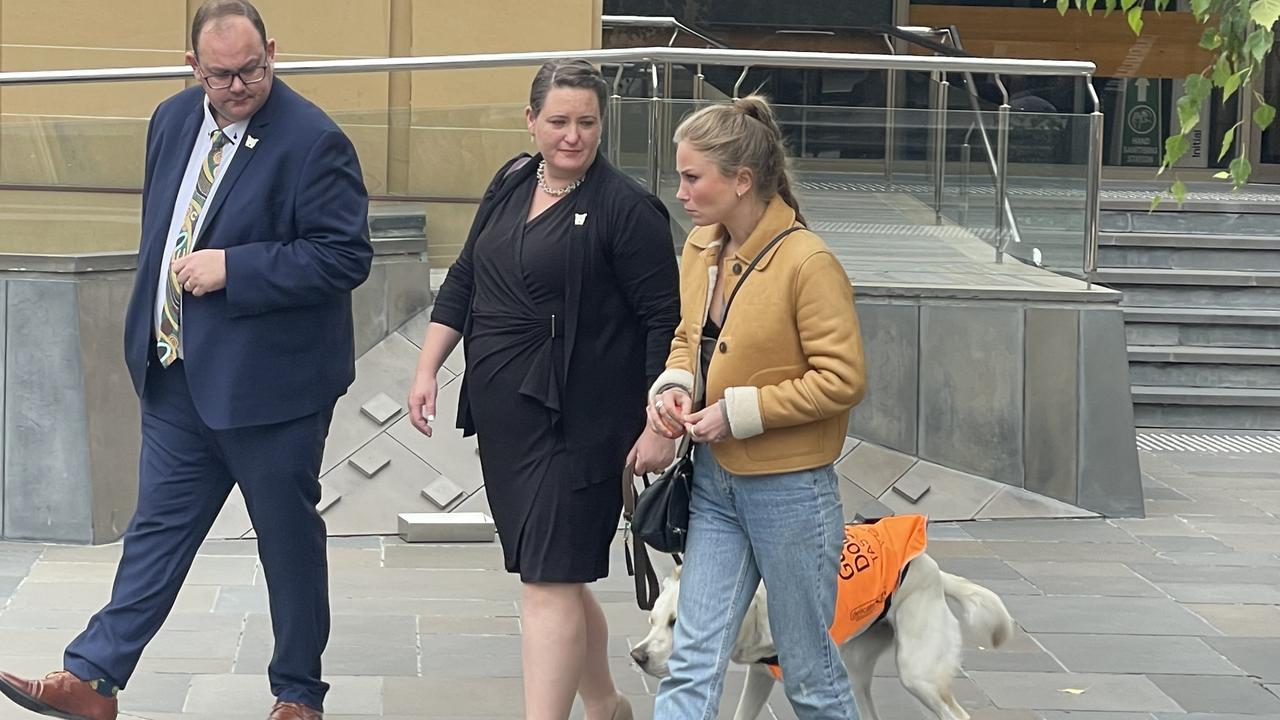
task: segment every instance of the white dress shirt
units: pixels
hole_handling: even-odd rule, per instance
[[[167,289],[169,271],[178,236],[196,188],[197,179],[212,147],[212,134],[218,127],[206,98],[204,102],[203,122],[194,142],[175,202],[158,280],[155,307],[155,320],[156,336],[160,336],[160,325]],[[215,173],[213,182],[189,241],[190,248],[194,248],[201,231],[207,211],[219,189],[223,177],[233,158],[250,121],[247,119],[222,128],[229,141],[223,147],[221,161]],[[185,357],[181,341],[182,325],[180,321],[178,358]]]

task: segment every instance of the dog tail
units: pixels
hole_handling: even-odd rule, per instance
[[[1010,638],[1014,630],[1014,621],[999,596],[988,589],[959,576],[941,572],[943,590],[948,599],[953,601],[960,611],[957,615],[966,635],[985,647],[991,648],[998,647]]]

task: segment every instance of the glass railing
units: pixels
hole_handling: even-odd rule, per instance
[[[797,189],[810,224],[838,249],[849,268],[878,273],[890,282],[918,280],[923,258],[939,273],[1004,261],[1077,277],[1088,276],[1091,235],[1096,234],[1089,198],[1092,116],[1018,113],[963,109],[961,91],[953,90],[948,110],[779,105],[776,109],[794,159]],[[7,100],[0,124],[0,252],[55,253],[127,252],[136,248],[147,120],[142,117],[89,117],[91,110],[39,112],[40,104],[21,100],[57,89],[63,97],[108,97],[120,88],[147,96],[131,107],[149,107],[181,86],[172,71],[160,69],[124,84],[78,80],[74,87],[6,87],[29,79],[0,72]],[[285,80],[320,102],[350,136],[358,151],[376,214],[393,214],[401,207],[426,216],[431,264],[444,268],[458,253],[485,185],[502,162],[519,152],[533,150],[524,121],[523,86],[540,56],[514,56],[518,61],[486,55],[475,62],[504,70],[464,71],[478,83],[490,72],[501,73],[514,102],[388,110],[388,73],[382,67],[343,77],[343,91],[326,100],[319,79],[306,75]],[[911,72],[937,61],[1047,74],[1059,71],[1058,64],[1028,61],[744,52],[641,49],[633,51],[594,51],[602,62],[627,61],[625,76],[649,80],[636,87],[652,94],[656,75],[660,98],[622,97],[622,82],[606,110],[606,133],[600,151],[626,173],[657,191],[683,229],[689,225],[675,197],[678,181],[671,138],[681,118],[707,102],[667,97],[694,89],[698,62],[741,63],[758,56],[796,56],[795,61],[874,69],[874,63],[898,63]],[[437,81],[431,65],[445,63],[455,79],[470,59],[409,58],[424,68],[394,71],[414,88]],[[648,65],[663,52],[673,52],[670,72]],[[716,100],[732,89],[707,84],[698,93]],[[1083,64],[1062,63],[1062,73],[1079,73]],[[349,110],[352,97],[370,108]],[[899,247],[914,251],[894,260]],[[1006,138],[1007,154],[1001,157],[1001,137]]]
[[[1071,277],[1085,276],[1086,217],[1087,115],[1009,114],[1008,201],[1002,211],[997,199],[995,141],[989,151],[982,132],[993,138],[1001,123],[997,112],[896,109],[891,130],[885,109],[778,105],[774,107],[794,158],[793,173],[807,221],[834,245],[843,247],[851,268],[863,257],[883,262],[886,248],[910,248],[895,276],[909,282],[922,257],[933,257],[935,270],[995,263],[997,248],[1004,248],[1003,262],[1019,262]],[[676,124],[706,102],[622,100],[610,136],[618,139],[622,169],[652,190],[656,187],[648,159],[657,158],[656,191],[680,225],[688,227],[675,195],[679,181],[669,141],[654,149],[645,146],[656,119],[659,138],[670,138]],[[939,174],[934,164],[933,138],[943,139],[945,161]],[[885,136],[891,132],[893,173],[886,173]]]

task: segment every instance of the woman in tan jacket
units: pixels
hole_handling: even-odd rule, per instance
[[[756,96],[704,109],[686,119],[676,131],[679,199],[696,227],[684,246],[681,274],[681,316],[665,371],[650,390],[650,426],[672,438],[687,433],[695,448],[690,521],[669,675],[661,684],[654,715],[661,720],[716,718],[729,654],[756,586],[762,579],[769,588],[768,616],[783,670],[785,691],[800,720],[858,717],[846,672],[828,632],[834,611],[844,521],[833,464],[843,446],[849,410],[863,396],[865,376],[858,324],[848,276],[822,240],[806,228],[790,186],[782,135],[769,104]]]

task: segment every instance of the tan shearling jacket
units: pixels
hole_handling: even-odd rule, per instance
[[[733,438],[711,445],[716,460],[728,471],[740,475],[761,475],[810,469],[834,462],[843,447],[850,408],[863,398],[865,387],[865,366],[851,286],[845,271],[820,237],[806,229],[791,233],[765,255],[744,282],[724,321],[705,379],[700,377],[701,335],[720,268],[729,273],[722,287],[725,301],[752,260],[776,235],[797,224],[794,210],[778,196],[771,201],[760,223],[735,255],[721,262],[721,251],[728,232],[720,225],[696,228],[684,246],[681,271],[681,315],[664,372],[651,387],[651,397],[666,387],[679,386],[697,398],[705,385],[707,405],[723,400]]]

